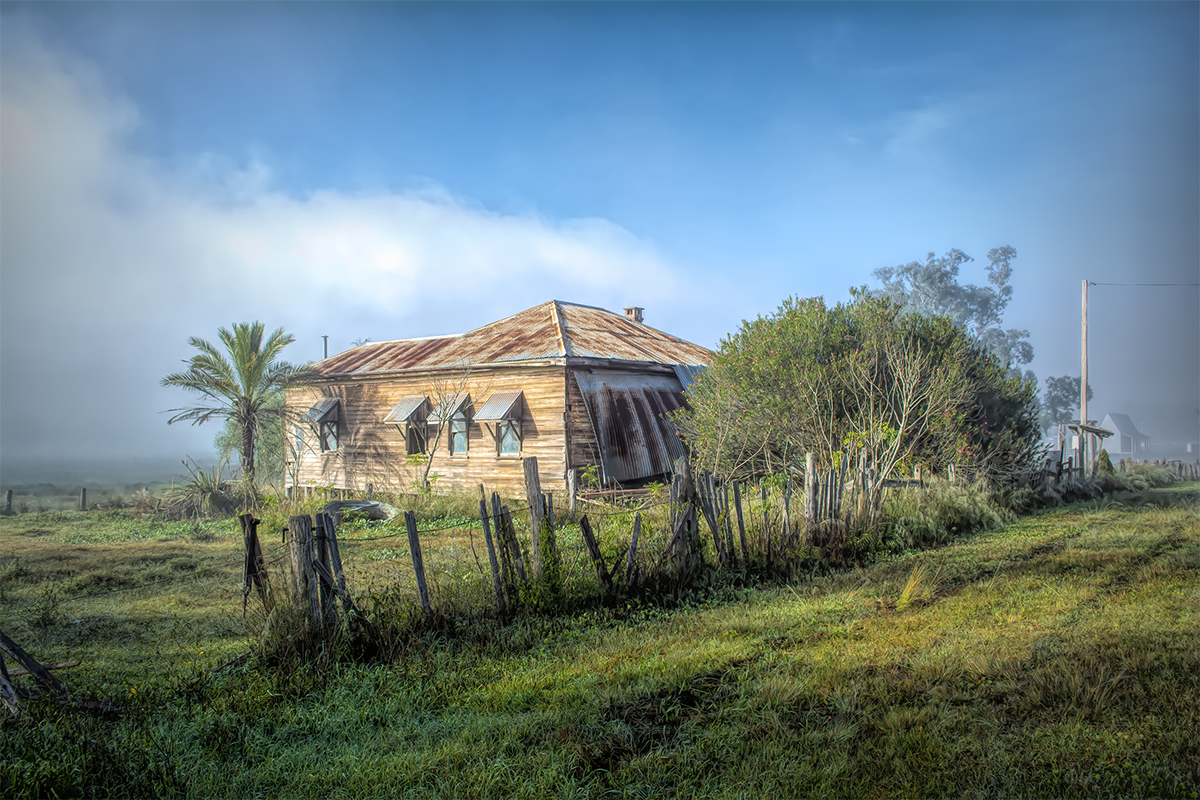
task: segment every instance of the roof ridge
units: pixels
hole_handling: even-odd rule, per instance
[[[555,329],[556,342],[561,356],[565,357],[569,357],[573,355],[573,350],[571,344],[567,327],[564,316],[560,312],[560,301],[553,300],[549,302],[551,314],[551,322]]]

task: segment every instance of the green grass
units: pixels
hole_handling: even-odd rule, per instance
[[[136,522],[114,515],[88,531],[74,515],[0,519],[3,553],[25,542],[28,552],[0,559],[0,585],[23,611],[16,638],[43,661],[65,660],[94,647],[82,667],[58,673],[77,692],[114,701],[107,711],[32,701],[23,720],[0,721],[0,795],[463,797],[517,796],[1200,797],[1200,521],[1196,483],[1063,507],[954,539],[939,549],[898,554],[866,568],[761,589],[720,583],[673,610],[635,604],[554,618],[466,618],[414,634],[391,663],[349,663],[329,656],[295,672],[246,663],[221,667],[251,641],[240,619],[240,531],[229,525],[197,539],[186,528],[135,534]],[[94,574],[120,576],[120,565],[155,552],[166,558],[152,567],[172,593],[118,592],[40,623],[29,619],[41,586]],[[345,532],[356,569],[395,566],[407,556],[370,559],[367,554],[406,549],[407,539],[378,539],[381,528]],[[125,620],[117,628],[70,633],[71,619],[105,615]],[[447,549],[470,547],[447,531]],[[211,585],[192,574],[216,569]],[[186,575],[171,559],[192,559]],[[140,619],[152,632],[134,635]]]

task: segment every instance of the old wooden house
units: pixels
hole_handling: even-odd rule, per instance
[[[523,458],[536,455],[543,491],[566,492],[571,483],[631,486],[666,475],[684,450],[667,415],[684,404],[684,389],[711,358],[711,351],[643,324],[641,308],[628,308],[623,316],[603,309],[553,300],[464,334],[364,344],[316,363],[313,379],[287,389],[287,405],[304,421],[294,427],[287,481],[290,487],[409,490],[428,478],[434,491],[475,488],[480,483],[511,497],[523,493]]]

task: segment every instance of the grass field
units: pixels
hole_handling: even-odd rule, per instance
[[[676,608],[625,606],[554,618],[471,618],[412,637],[390,663],[353,663],[330,658],[297,670],[271,669],[252,659],[225,666],[254,645],[254,597],[247,622],[241,619],[241,537],[235,523],[161,523],[119,512],[36,514],[0,519],[0,626],[42,662],[81,660],[81,666],[58,673],[78,697],[106,699],[107,706],[30,702],[23,718],[0,721],[0,796],[616,796],[923,797],[927,796],[1200,797],[1200,518],[1196,484],[1175,484],[1170,490],[1065,507],[833,576],[758,589],[718,583]],[[406,541],[366,527],[344,533],[351,586],[379,586],[405,577]],[[469,531],[429,533],[444,556],[446,575],[475,570]]]

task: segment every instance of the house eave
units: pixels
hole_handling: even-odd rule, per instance
[[[349,382],[372,382],[404,378],[467,372],[478,373],[528,368],[566,367],[589,369],[617,369],[669,374],[674,372],[674,365],[651,361],[636,361],[587,357],[558,357],[552,358],[449,367],[408,369],[366,373],[348,372],[316,375],[288,384],[295,387],[324,385]]]

